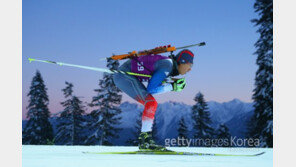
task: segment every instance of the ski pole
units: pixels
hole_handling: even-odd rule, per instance
[[[150,79],[151,75],[142,74],[130,72],[128,72],[117,70],[113,70],[101,68],[86,66],[71,64],[60,62],[50,61],[46,60],[42,60],[30,58],[28,58],[29,62],[31,63],[33,61],[46,63],[59,65],[62,66],[67,66],[79,68],[95,71],[111,73],[111,74],[116,73],[121,73],[121,74],[137,76],[148,77],[149,77]]]

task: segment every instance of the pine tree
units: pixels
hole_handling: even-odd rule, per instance
[[[39,71],[37,70],[35,75],[31,83],[30,90],[27,96],[29,96],[29,104],[27,107],[28,111],[27,114],[28,122],[25,127],[23,133],[23,138],[22,140],[23,144],[27,144],[42,145],[47,144],[51,141],[53,140],[53,131],[52,126],[49,121],[50,113],[48,108],[49,98],[48,100],[47,89],[41,75]]]
[[[61,113],[59,120],[60,122],[57,127],[57,132],[55,140],[57,144],[70,145],[77,145],[82,144],[83,137],[82,135],[82,131],[85,127],[83,115],[85,113],[83,103],[78,97],[73,95],[73,84],[66,82],[66,88],[62,89],[64,95],[66,99],[65,101],[60,103],[63,105],[64,109]]]
[[[256,62],[259,68],[256,73],[255,82],[255,88],[253,91],[254,109],[255,107],[254,114],[251,124],[254,124],[248,129],[252,129],[249,132],[249,137],[260,140],[261,146],[266,147],[273,147],[273,0],[256,0],[254,5],[255,11],[259,14],[260,18],[258,19],[253,19],[252,21],[255,25],[260,27],[257,31],[261,36],[255,44],[257,51],[254,53],[258,56]]]
[[[139,138],[138,140],[139,135],[141,132],[141,126],[142,122],[141,115],[142,117],[142,112],[139,112],[139,114],[136,120],[135,124],[135,128],[133,132],[131,133],[133,133],[133,137],[127,140],[126,143],[129,145],[137,146],[139,143]]]
[[[185,122],[184,118],[183,116],[180,120],[179,124],[178,133],[178,138],[182,140],[185,139],[185,140],[188,139],[188,128]],[[187,146],[185,142],[184,144],[182,141],[181,145],[178,146]]]
[[[231,136],[229,130],[229,129],[226,125],[222,123],[222,125],[221,123],[217,131],[217,138],[218,140],[222,140],[221,144],[219,144],[219,146],[224,147],[230,147]]]
[[[118,115],[122,112],[118,105],[121,103],[122,95],[118,95],[121,91],[115,86],[113,79],[112,74],[104,73],[104,77],[99,83],[100,88],[94,91],[97,92],[97,96],[94,96],[90,105],[92,107],[98,107],[89,114],[92,116],[93,120],[91,123],[90,128],[93,132],[89,135],[85,141],[86,144],[112,145],[111,138],[119,138],[118,132],[122,129],[117,126],[120,124],[121,117]],[[117,60],[109,59],[107,61],[107,67],[112,70],[118,70],[119,63]]]
[[[208,144],[205,144],[207,140],[208,140],[212,139],[214,134],[214,130],[211,126],[212,121],[211,121],[210,117],[210,113],[208,110],[207,103],[205,102],[203,94],[200,91],[193,100],[197,103],[192,107],[192,116],[194,124],[193,127],[195,131],[194,138],[196,139],[200,139],[202,142],[199,143],[200,146],[204,146],[207,145],[208,147]]]

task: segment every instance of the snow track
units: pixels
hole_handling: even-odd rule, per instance
[[[172,147],[169,149],[176,151],[198,152],[205,153],[242,154],[255,154],[261,152],[265,152],[265,154],[254,157],[234,157],[198,156],[165,155],[110,155],[88,154],[82,154],[83,151],[95,152],[136,151],[138,147],[108,146],[42,146],[24,145],[22,148],[22,167],[93,167],[97,166],[104,167],[145,167],[170,167],[174,166],[179,167],[231,167],[262,167],[273,166],[273,149],[259,148],[206,148],[192,147],[188,148]]]

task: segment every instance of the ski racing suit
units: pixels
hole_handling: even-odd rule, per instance
[[[151,75],[151,78],[139,76],[135,76],[118,73],[113,74],[113,79],[116,86],[132,98],[143,105],[144,105],[144,110],[142,114],[142,125],[141,132],[147,132],[152,131],[153,122],[158,103],[152,95],[157,94],[168,92],[173,90],[171,83],[162,83],[167,77],[179,75],[176,61],[166,56],[158,55],[147,55],[134,58],[127,61],[119,67],[119,70],[127,72],[131,72],[143,74]],[[147,89],[142,82],[148,82]]]

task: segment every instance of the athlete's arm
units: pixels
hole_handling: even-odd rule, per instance
[[[152,76],[148,83],[147,90],[150,94],[158,94],[167,92],[173,90],[172,85],[168,83],[163,84],[162,82],[167,78],[173,67],[172,60],[168,59],[163,59],[165,60],[160,60],[156,62],[155,67],[155,71],[154,71]]]

